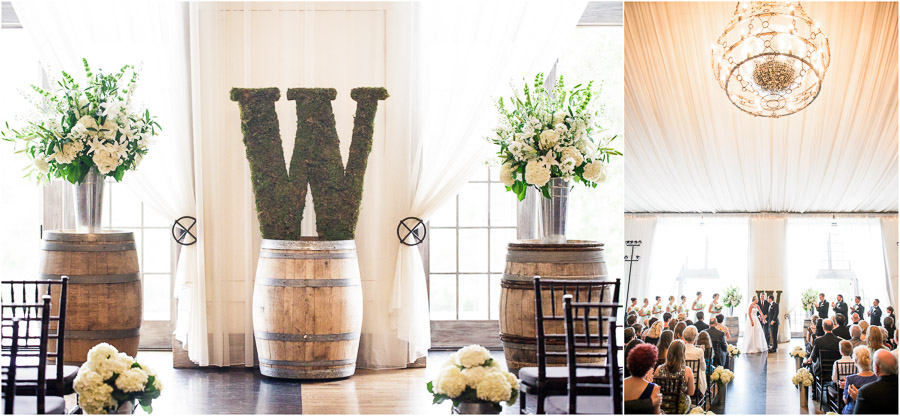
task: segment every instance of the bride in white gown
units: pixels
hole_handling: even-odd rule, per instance
[[[749,326],[748,331],[743,340],[741,351],[749,354],[758,353],[767,353],[769,349],[761,322],[760,317],[761,313],[757,298],[753,297],[748,314],[749,316]]]

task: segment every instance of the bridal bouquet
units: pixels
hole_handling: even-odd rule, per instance
[[[729,356],[734,357],[738,357],[741,353],[740,349],[734,345],[728,344],[727,349]]]
[[[796,346],[789,354],[791,357],[798,358],[805,358],[806,356],[806,352],[804,348],[800,346]]]
[[[800,368],[797,372],[792,378],[792,384],[799,386],[801,385],[807,387],[813,385],[813,377],[811,373],[805,368]]]
[[[152,413],[151,401],[160,396],[162,385],[155,372],[145,365],[138,362],[124,353],[118,352],[116,348],[106,343],[101,343],[92,348],[88,354],[87,361],[80,368],[74,382],[74,389],[78,394],[77,404],[88,414],[101,414],[118,410],[122,406],[137,400],[146,412]]]
[[[814,289],[810,288],[801,294],[801,304],[805,311],[810,312],[814,311],[817,303],[816,300],[817,293]]]
[[[724,386],[732,381],[734,377],[734,373],[730,370],[726,369],[719,365],[713,372],[710,376],[710,380],[718,383]]]
[[[491,403],[496,411],[502,410],[499,402],[506,402],[510,405],[514,404],[518,395],[519,381],[513,374],[501,368],[499,364],[492,359],[487,349],[478,345],[470,345],[459,350],[451,355],[438,375],[434,380],[427,383],[427,389],[433,396],[433,403],[438,405],[449,398],[453,403],[454,407],[464,402],[476,403],[481,402]]]
[[[738,287],[734,286],[729,286],[731,287],[726,288],[724,297],[723,302],[724,306],[729,307],[735,307],[739,305],[742,299],[742,295],[739,291]]]
[[[27,168],[29,176],[36,175],[38,180],[47,180],[52,177],[63,178],[72,183],[80,183],[91,168],[96,167],[100,173],[121,180],[125,171],[137,168],[146,152],[152,136],[157,134],[159,126],[146,110],[138,108],[132,103],[138,75],[133,66],[126,66],[114,74],[93,73],[87,61],[83,59],[87,85],[81,86],[67,72],[62,72],[62,80],[57,82],[49,92],[32,85],[38,95],[33,101],[37,112],[26,119],[23,126],[11,129],[8,122],[1,138],[16,143],[17,152],[26,154],[33,163]]]
[[[509,101],[499,100],[500,122],[491,141],[500,147],[498,154],[501,163],[499,180],[522,201],[529,185],[540,189],[545,197],[550,198],[548,182],[552,177],[576,181],[593,188],[606,179],[607,165],[613,156],[623,155],[609,145],[616,137],[601,138],[595,142],[594,137],[603,130],[597,121],[600,115],[592,82],[583,87],[581,83],[570,89],[565,89],[564,80],[561,75],[553,94],[544,87],[544,74],[537,74],[532,88],[526,83],[521,94],[517,91]]]

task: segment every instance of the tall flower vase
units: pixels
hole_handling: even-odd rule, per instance
[[[803,408],[808,408],[808,404],[809,388],[808,386],[800,386],[799,391],[800,389],[800,406]]]
[[[719,404],[724,404],[726,400],[726,395],[727,389],[725,384],[718,383],[717,402]]]
[[[82,182],[75,185],[75,203],[76,233],[97,233],[101,231],[102,215],[102,209],[104,189],[104,175],[101,175],[97,168],[93,166],[84,177]]]
[[[566,235],[567,213],[569,185],[567,180],[560,178],[551,178],[548,184],[550,198],[541,198],[542,224],[542,235],[541,242],[545,244],[564,244],[567,242]]]
[[[800,357],[794,357],[795,361],[796,370],[798,370],[801,368],[803,359]]]

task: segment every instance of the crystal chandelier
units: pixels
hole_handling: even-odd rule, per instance
[[[731,21],[718,39],[712,46],[712,64],[715,76],[733,104],[740,109],[755,116],[771,117],[775,118],[792,114],[808,106],[818,95],[826,72],[830,63],[830,49],[828,40],[819,27],[807,14],[798,2],[751,1],[738,3]]]

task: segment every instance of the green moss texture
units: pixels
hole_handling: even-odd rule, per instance
[[[351,98],[358,101],[347,168],[343,166],[331,102],[338,95],[334,89],[288,89],[287,98],[296,101],[297,121],[296,139],[290,169],[286,170],[274,102],[281,98],[278,88],[247,89],[235,88],[231,90],[231,100],[239,102],[242,129],[256,202],[262,236],[267,239],[300,240],[300,227],[308,182],[312,191],[316,214],[317,232],[321,240],[353,240],[361,203],[367,159],[372,147],[374,119],[379,101],[387,98],[388,94],[385,88],[356,88],[351,91]]]

